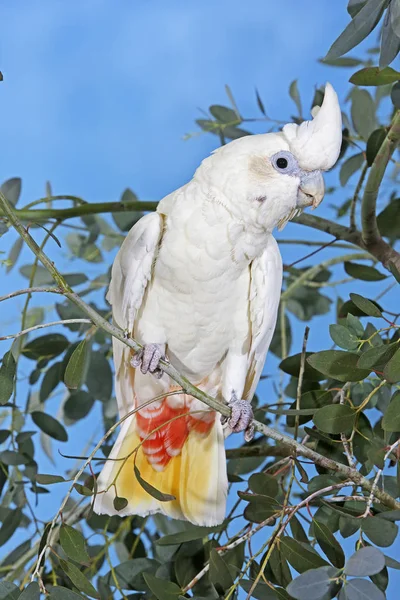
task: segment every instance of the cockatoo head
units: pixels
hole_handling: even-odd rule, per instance
[[[281,228],[305,207],[310,206],[314,208],[320,204],[324,195],[324,183],[322,172],[331,168],[338,159],[342,137],[341,111],[336,93],[331,85],[327,83],[322,106],[314,108],[312,121],[304,121],[299,125],[293,123],[285,125],[281,132],[256,135],[239,138],[220,148],[204,161],[196,173],[196,179],[205,179],[210,187],[210,195],[215,191],[218,197],[218,202],[222,202],[234,217],[247,224],[270,231],[277,226]]]

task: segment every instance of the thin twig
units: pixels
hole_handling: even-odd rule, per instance
[[[334,239],[324,243],[318,248],[310,253],[298,259],[289,265],[288,264],[288,268],[292,267],[301,262],[313,256],[321,251],[326,248],[334,244],[337,240],[336,236]]]
[[[341,439],[348,463],[351,468],[356,468],[356,462],[350,450],[349,442],[345,434],[341,432]],[[344,406],[345,400],[345,394],[346,390],[350,387],[350,383],[346,382],[342,389],[338,392],[340,399],[340,404]]]
[[[23,289],[15,291],[3,296],[0,296],[0,302],[16,297],[20,295],[29,294],[37,292],[44,292],[51,293],[62,294],[62,291],[58,288],[31,287],[29,288]]]
[[[33,331],[49,327],[74,323],[82,323],[91,324],[92,322],[91,320],[84,318],[78,318],[74,319],[69,319],[56,321],[37,325],[26,329],[14,334],[10,334],[6,336],[0,337],[0,341],[2,341],[10,339],[14,339],[29,333]]]
[[[369,517],[371,507],[374,501],[374,496],[375,496],[379,480],[383,472],[383,469],[378,469],[378,470],[373,481],[372,487],[365,510],[362,516],[364,518]],[[400,445],[400,438],[395,443],[390,446],[388,450],[384,455],[383,462],[385,462],[393,451]]]
[[[307,325],[304,332],[302,350],[300,362],[299,376],[298,381],[297,387],[296,402],[296,408],[297,412],[300,408],[300,405],[302,390],[303,379],[305,368],[306,353],[307,343],[310,329]],[[299,416],[296,414],[295,421],[294,439],[297,440],[298,435],[299,423]]]

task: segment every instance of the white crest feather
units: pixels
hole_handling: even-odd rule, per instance
[[[315,106],[312,112],[314,118],[310,121],[305,121],[299,125],[293,123],[283,126],[283,132],[301,167],[309,171],[314,170],[328,170],[336,163],[340,150],[342,138],[342,125],[341,112],[336,92],[328,82],[325,88],[325,94],[323,104],[317,111]]]

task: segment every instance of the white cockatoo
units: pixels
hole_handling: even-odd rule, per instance
[[[111,515],[147,515],[158,512],[200,525],[210,526],[221,523],[225,516],[227,485],[224,433],[244,431],[246,440],[252,437],[251,401],[261,374],[276,322],[282,282],[282,262],[277,243],[271,233],[307,206],[317,207],[324,195],[324,181],[321,173],[335,165],[341,146],[341,113],[336,93],[327,83],[322,108],[313,111],[314,118],[301,124],[286,124],[281,132],[248,136],[233,141],[215,151],[203,161],[190,182],[161,200],[156,211],[141,218],[129,232],[115,259],[108,295],[115,322],[143,345],[144,350],[137,356],[125,345],[114,338],[115,387],[120,417],[137,408],[122,424],[119,435],[98,479],[98,491],[94,501],[94,512]],[[231,405],[231,418],[223,425],[219,415],[197,399],[179,392],[180,388],[159,367],[160,357],[166,357],[179,372],[207,393]],[[146,491],[136,475],[170,499]],[[128,500],[114,506],[116,496]]]

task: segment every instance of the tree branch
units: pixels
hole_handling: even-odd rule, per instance
[[[15,229],[42,263],[49,271],[64,294],[68,298],[84,312],[92,322],[131,348],[134,352],[138,352],[142,347],[125,332],[120,328],[108,322],[92,308],[88,305],[70,288],[54,265],[40,248],[23,225],[22,225],[2,192],[0,190],[0,206]],[[322,467],[337,474],[344,479],[349,479],[371,493],[372,483],[363,476],[356,470],[333,460],[316,452],[282,433],[258,421],[253,421],[255,430],[281,444],[287,445],[293,454],[305,457]],[[215,399],[193,385],[184,377],[166,360],[161,360],[160,364],[163,371],[182,387],[185,392],[201,401],[224,416],[230,416],[231,410],[227,405]],[[376,490],[375,495],[387,506],[393,509],[400,509],[400,503],[387,493],[381,490]]]
[[[377,154],[371,167],[363,195],[361,211],[362,223],[362,238],[367,247],[372,247],[381,241],[381,236],[377,225],[376,210],[376,202],[380,187],[382,181],[389,161],[400,140],[400,111],[396,111],[390,128]]]
[[[46,221],[50,219],[55,219],[61,221],[71,218],[103,213],[124,212],[130,212],[153,211],[157,208],[158,202],[152,201],[140,201],[136,202],[125,203],[117,202],[91,203],[80,204],[69,208],[57,209],[29,209],[23,208],[14,210],[15,214],[20,220],[33,222],[38,221]],[[0,211],[0,216],[9,216],[3,207]]]

